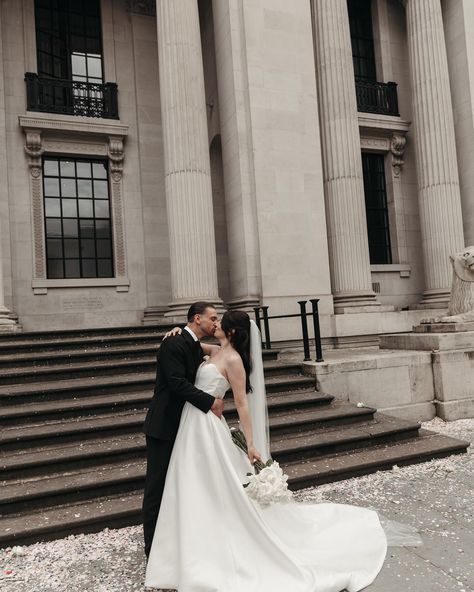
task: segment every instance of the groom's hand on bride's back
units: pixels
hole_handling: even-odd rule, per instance
[[[216,416],[220,418],[222,416],[224,409],[224,402],[222,399],[216,398],[212,406],[211,405],[211,410]]]

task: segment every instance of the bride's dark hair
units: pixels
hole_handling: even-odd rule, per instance
[[[225,312],[221,320],[221,327],[233,347],[240,354],[246,374],[246,391],[251,392],[251,387],[249,378],[251,370],[250,349],[250,319],[248,314],[242,311],[234,310]]]

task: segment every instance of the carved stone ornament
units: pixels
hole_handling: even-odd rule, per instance
[[[112,135],[109,139],[108,155],[110,163],[110,171],[113,181],[117,183],[121,181],[123,170],[124,152],[123,141],[123,137],[112,137]]]
[[[134,13],[149,16],[156,16],[156,0],[126,0],[126,10],[131,13]]]
[[[400,176],[401,168],[404,163],[403,159],[403,155],[405,150],[406,144],[406,139],[405,135],[394,133],[391,139],[390,144],[390,150],[392,154],[392,165],[395,178]]]
[[[28,163],[32,177],[37,178],[41,176],[42,160],[42,155],[44,151],[42,144],[41,132],[36,131],[26,131],[25,151],[28,156]]]

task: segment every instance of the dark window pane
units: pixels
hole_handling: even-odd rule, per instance
[[[60,195],[59,188],[59,180],[56,178],[45,178],[44,181],[44,195],[48,197],[53,197],[58,196]]]
[[[110,238],[110,224],[109,220],[97,220],[95,224],[96,224],[96,234],[97,238]]]
[[[78,161],[76,164],[77,172],[77,176],[79,177],[83,177],[90,178],[91,176],[91,163],[89,162],[82,162]]]
[[[110,240],[97,240],[97,257],[102,258],[109,258],[112,256],[111,249],[111,245]]]
[[[105,162],[101,162],[99,163],[95,162],[92,166],[93,166],[93,177],[96,179],[106,179],[107,177],[107,171],[106,164]]]
[[[91,218],[94,216],[93,209],[93,202],[90,200],[86,200],[80,199],[79,201],[78,199],[79,207],[79,217],[84,218]]]
[[[85,240],[81,240],[81,256],[84,257],[94,257],[96,256],[95,249],[95,241],[90,239],[83,239]]]
[[[62,240],[60,239],[47,239],[47,250],[48,258],[59,258],[63,257]]]
[[[71,238],[77,238],[78,236],[78,224],[77,219],[65,219],[67,220],[63,220],[63,229],[64,237]]]
[[[81,238],[94,238],[94,221],[92,220],[80,220],[80,232]]]
[[[75,239],[65,239],[64,242],[64,256],[67,258],[78,258],[79,256],[79,240]]]
[[[61,217],[60,201],[59,199],[49,198],[45,198],[45,213],[47,217]]]
[[[62,202],[63,213],[61,214],[65,217],[72,218],[76,218],[77,216],[77,203],[75,199],[63,199]]]
[[[83,273],[83,277],[96,277],[96,260],[94,259],[83,259],[82,262]]]
[[[80,270],[80,261],[76,259],[71,259],[73,260],[65,260],[65,277],[68,278],[77,278],[81,277]]]
[[[59,218],[55,219],[54,218],[52,219],[47,219],[46,222],[46,233],[48,238],[60,237],[62,236],[61,227],[61,221]]]
[[[82,179],[78,179],[77,183],[78,189],[78,196],[81,197],[92,197],[92,183],[90,180]]]
[[[95,180],[94,181],[94,197],[96,198],[103,199],[107,199],[108,195],[108,185],[107,181]]]
[[[48,260],[47,266],[48,272],[48,278],[53,279],[64,278],[63,264],[63,260],[61,259],[59,260]]]
[[[98,271],[98,277],[113,277],[112,262],[110,259],[98,259],[97,263]]]
[[[109,216],[109,202],[107,201],[95,201],[95,214],[97,218],[108,218]]]
[[[75,175],[75,165],[73,161],[61,161],[60,166],[61,176],[64,177],[74,177]]]
[[[58,161],[56,160],[46,160],[45,158],[44,165],[44,175],[49,176],[58,176],[58,172],[59,170],[58,165]]]

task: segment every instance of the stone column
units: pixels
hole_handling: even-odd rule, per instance
[[[332,284],[335,312],[349,312],[356,306],[377,310],[378,303],[371,285],[371,279],[360,142],[353,65],[347,6],[347,0],[313,0],[313,20],[315,43],[316,68],[322,141],[323,166]]]
[[[158,36],[159,70],[161,108],[164,144],[165,186],[170,243],[172,298],[170,316],[183,316],[192,301],[203,300],[219,303],[217,278],[212,196],[201,43],[197,0],[156,0]]]
[[[5,95],[3,61],[2,17],[0,5],[0,7],[0,179],[2,180],[0,184],[0,332],[10,331],[14,331],[18,330],[18,325],[10,316],[11,313],[5,305],[4,283],[3,276],[3,261],[4,255],[2,245],[4,240],[3,233],[5,223],[8,224],[8,190],[6,130]]]
[[[419,204],[425,276],[425,289],[422,304],[428,307],[444,307],[448,304],[452,273],[448,255],[463,250],[464,244],[461,205],[452,108],[441,6],[440,0],[405,0],[412,90],[414,137],[417,165]]]

